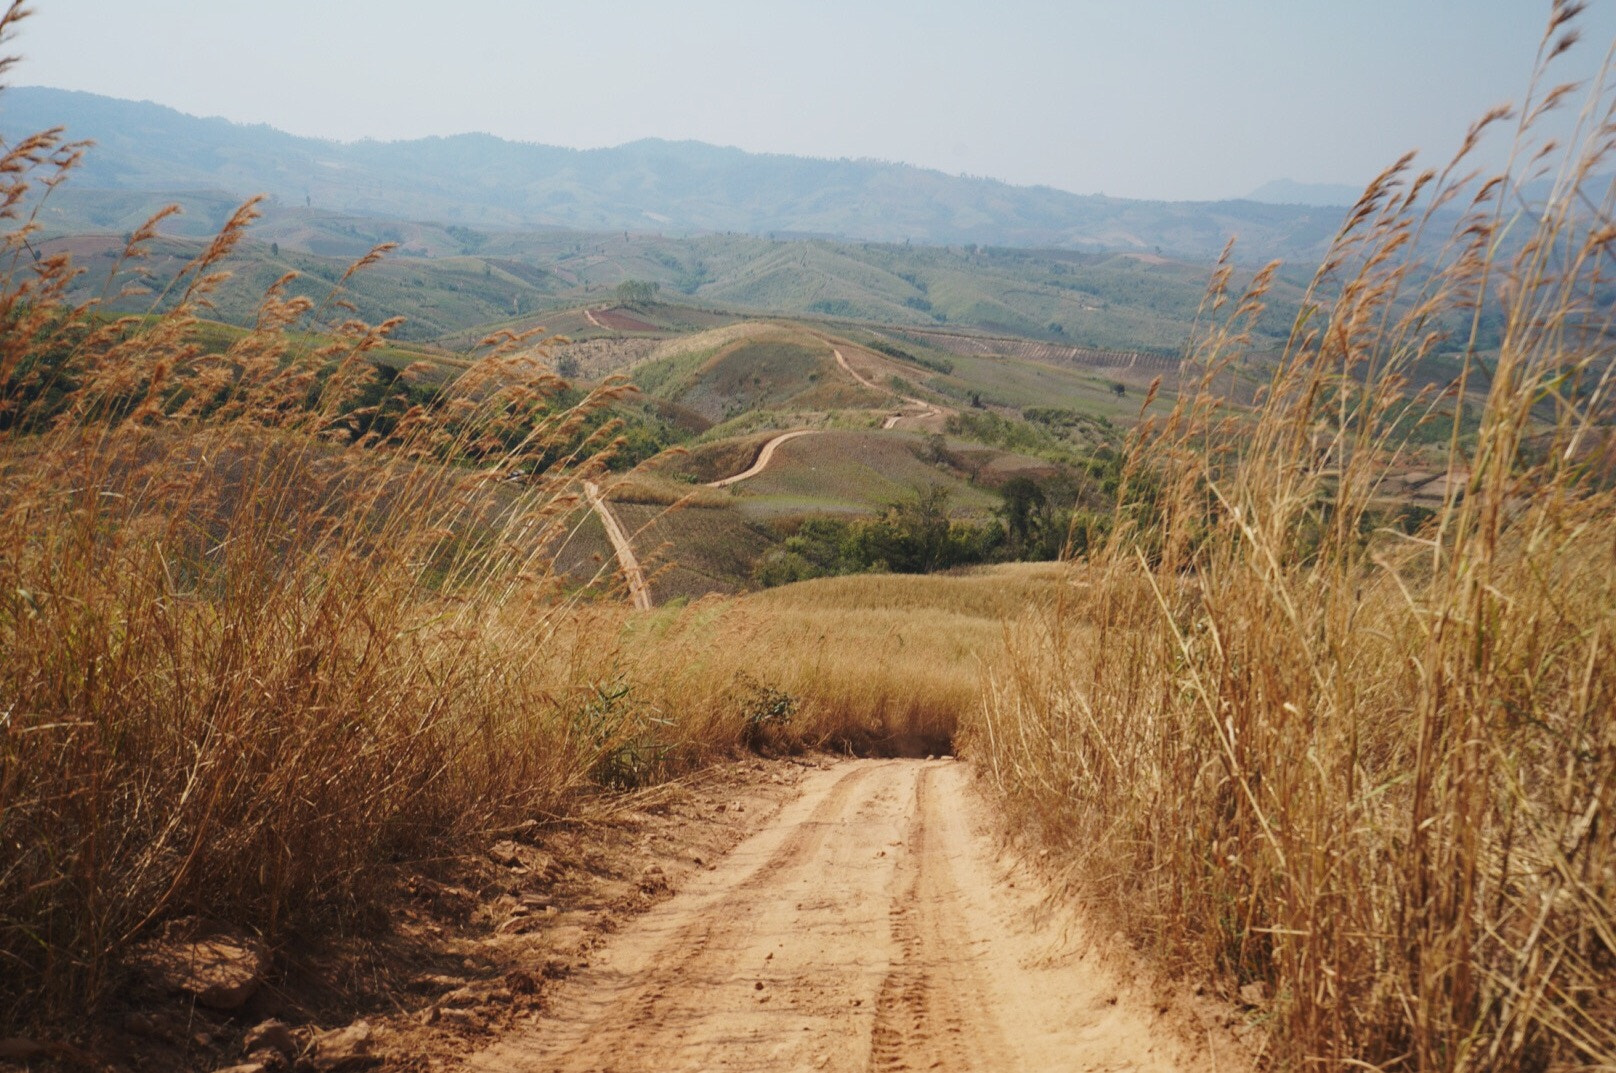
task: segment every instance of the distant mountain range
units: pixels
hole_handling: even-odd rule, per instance
[[[294,136],[269,127],[193,117],[159,105],[41,87],[12,87],[0,94],[0,133],[9,138],[62,124],[71,136],[97,142],[72,186],[116,191],[266,193],[282,204],[343,213],[505,229],[561,228],[683,234],[741,232],[746,234],[962,246],[967,245],[1134,251],[1207,261],[1235,234],[1241,260],[1317,260],[1344,214],[1332,205],[1267,203],[1263,200],[1165,202],[1079,195],[1047,187],[1023,187],[892,163],[756,154],[699,143],[644,140],[613,148],[573,150],[471,134],[404,141],[342,143]]]
[[[1326,207],[1345,209],[1356,204],[1364,191],[1364,187],[1347,184],[1325,183],[1307,183],[1286,179],[1277,179],[1264,184],[1246,196],[1248,200],[1274,204]]]

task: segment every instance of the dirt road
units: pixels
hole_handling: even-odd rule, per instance
[[[800,429],[781,434],[766,442],[753,465],[746,470],[732,476],[708,483],[707,487],[721,488],[748,479],[760,473],[768,466],[777,448],[787,441],[819,431],[815,429]]]
[[[1084,948],[1080,930],[1052,921],[1030,875],[999,858],[967,766],[950,761],[864,760],[831,765],[803,782],[803,793],[712,869],[613,937],[581,970],[556,989],[546,1013],[471,1059],[465,1068],[484,1073],[741,1070],[796,1071],[975,1070],[982,1071],[1239,1069],[1235,1055],[1185,1042],[1167,1027],[1152,997],[1121,987]]]
[[[640,610],[650,610],[652,606],[650,591],[642,569],[633,551],[629,539],[603,497],[598,486],[593,481],[584,481],[584,488],[588,501],[601,520],[607,536],[612,545],[627,583],[631,599],[635,607]]]
[[[899,412],[888,415],[881,426],[884,431],[894,428],[902,421],[911,420],[917,422],[939,416],[942,410],[920,398],[898,395],[901,401],[913,408],[916,412],[909,413]],[[863,386],[879,392],[890,392],[891,388],[884,388],[867,378],[851,367],[839,349],[833,349],[834,357],[839,366]]]

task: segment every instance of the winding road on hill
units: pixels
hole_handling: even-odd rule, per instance
[[[710,871],[697,871],[684,889],[615,934],[551,994],[544,1013],[468,1061],[467,1068],[485,1073],[624,1073],[682,1071],[1022,1071],[1239,1069],[1241,1062],[1198,1027],[1196,1042],[1186,1042],[1162,1013],[1168,1006],[1142,985],[1122,985],[1104,966],[1079,925],[1054,913],[1036,876],[998,850],[988,805],[976,793],[969,765],[948,760],[858,760],[829,765],[803,781],[803,792]]]
[[[913,407],[918,408],[921,412],[909,414],[901,413],[890,414],[881,426],[885,430],[894,428],[900,421],[912,418],[917,421],[938,416],[943,412],[940,408],[924,400],[909,396],[897,395],[901,401]],[[840,350],[833,348],[835,359],[840,367],[862,385],[878,392],[893,393],[890,388],[884,388],[859,373],[848,363]]]
[[[778,435],[765,443],[753,465],[740,473],[707,483],[706,487],[723,488],[756,476],[766,469],[779,446],[792,439],[822,431],[817,429],[797,429]],[[900,400],[917,408],[919,413],[897,413],[888,415],[881,426],[883,430],[893,429],[901,420],[911,419],[920,420],[940,415],[943,410],[921,399],[899,395]],[[839,349],[833,348],[832,352],[839,367],[860,384],[881,393],[890,393],[852,368]]]
[[[817,429],[798,429],[781,434],[766,442],[753,465],[744,471],[731,476],[707,483],[707,487],[719,488],[728,486],[755,476],[762,472],[769,464],[776,450],[781,444],[796,438],[813,434],[822,431]]]
[[[650,610],[652,606],[650,591],[642,569],[633,551],[628,537],[608,505],[598,486],[593,481],[584,481],[583,485],[588,502],[600,518],[626,580],[632,602],[638,610]]]

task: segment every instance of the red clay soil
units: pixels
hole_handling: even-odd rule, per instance
[[[615,309],[590,310],[590,319],[602,327],[614,331],[648,332],[660,330],[657,327]]]

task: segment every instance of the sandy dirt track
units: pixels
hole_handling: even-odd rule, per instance
[[[631,601],[638,610],[650,610],[653,606],[648,585],[628,537],[602,495],[598,486],[593,481],[584,481],[584,488],[588,501],[600,518],[628,585]]]
[[[937,417],[942,413],[941,409],[923,400],[908,396],[898,395],[899,399],[912,408],[914,412],[899,412],[888,415],[881,426],[883,430],[890,430],[905,421],[917,424],[925,420]],[[835,360],[841,368],[863,386],[878,392],[890,392],[891,388],[884,388],[862,375],[849,364],[839,349],[833,349]]]
[[[768,824],[679,893],[615,935],[586,967],[556,989],[548,1011],[469,1060],[465,1068],[483,1073],[741,1070],[979,1070],[1029,1071],[1239,1069],[1236,1055],[1183,1041],[1149,999],[1117,984],[1066,925],[1054,924],[1031,876],[1000,858],[967,765],[951,761],[863,760],[837,764],[815,773]]]
[[[782,444],[790,440],[815,433],[818,429],[800,429],[781,434],[766,442],[753,465],[746,470],[731,476],[706,484],[715,488],[724,487],[751,478],[762,472],[769,464],[777,448]]]

